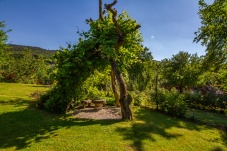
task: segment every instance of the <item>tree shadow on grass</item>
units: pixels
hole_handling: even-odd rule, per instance
[[[46,88],[50,88],[52,86],[48,85],[34,85],[30,87],[36,87],[39,88],[37,87]]]
[[[221,133],[222,138],[222,142],[223,141],[225,146],[227,146],[227,129],[223,132],[225,133]]]
[[[4,107],[4,105],[11,105],[15,106],[10,110],[12,112],[7,112],[0,114],[0,149],[5,149],[13,147],[17,149],[23,149],[30,146],[32,142],[33,143],[39,142],[56,136],[58,135],[57,130],[64,128],[70,128],[74,126],[83,126],[96,125],[98,124],[104,126],[114,124],[122,121],[118,120],[90,120],[70,118],[65,116],[59,115],[50,114],[46,112],[36,109],[35,104],[28,100],[18,99],[17,100],[7,101],[0,101],[0,106]],[[143,142],[145,140],[158,141],[153,135],[159,135],[166,139],[176,139],[183,136],[179,133],[169,133],[167,129],[174,127],[200,131],[201,127],[192,123],[188,122],[182,122],[169,116],[154,112],[152,114],[148,111],[144,109],[138,109],[135,114],[136,114],[136,121],[130,123],[129,121],[130,127],[124,126],[116,128],[116,130],[119,134],[123,136],[125,140],[131,140],[133,146],[136,150],[141,151],[145,150]],[[225,132],[222,137],[224,143],[227,145],[227,136]]]
[[[174,118],[167,115],[158,113],[153,111],[152,113],[149,111],[145,109],[139,108],[135,113],[136,117],[135,115],[136,121],[132,122],[130,127],[125,128],[117,128],[117,132],[124,137],[125,140],[130,140],[132,143],[132,147],[139,151],[145,151],[143,141],[148,140],[152,142],[158,141],[157,139],[156,141],[157,135],[158,135],[168,140],[175,139],[177,139],[184,136],[180,133],[176,132],[169,132],[167,131],[171,128],[180,128],[189,130],[193,130],[200,131],[203,129],[201,126],[188,122],[177,119]]]
[[[56,130],[63,128],[69,128],[73,126],[85,126],[98,124],[101,125],[110,125],[120,121],[114,120],[83,120],[72,118],[65,117],[67,116],[50,114],[46,112],[36,109],[35,104],[30,101],[26,100],[19,99],[21,100],[14,100],[5,102],[0,100],[0,105],[4,106],[8,103],[10,105],[14,105],[15,109],[13,112],[7,112],[0,114],[0,149],[5,149],[13,147],[17,149],[22,149],[28,147],[32,143],[41,141],[47,139],[51,137],[57,136]],[[27,107],[20,109],[21,105],[28,105]]]
[[[25,105],[29,105],[31,102],[31,100],[26,99],[18,97],[16,98],[15,98],[12,100],[6,100],[8,101],[4,100],[0,100],[0,105],[12,105],[16,107]]]

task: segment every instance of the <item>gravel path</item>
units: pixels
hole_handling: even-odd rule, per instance
[[[91,119],[121,119],[121,115],[120,108],[115,107],[111,107],[107,106],[102,108],[104,109],[100,110],[96,110],[92,105],[91,107],[87,107],[83,109],[75,109],[75,112],[74,110],[73,114],[76,118]]]

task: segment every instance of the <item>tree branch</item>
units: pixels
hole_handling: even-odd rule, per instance
[[[122,30],[120,28],[119,24],[117,22],[117,18],[116,20],[117,14],[117,10],[113,8],[112,8],[117,2],[117,0],[114,0],[114,2],[110,4],[105,4],[105,9],[106,9],[112,13],[112,20],[115,26],[118,33],[118,40],[115,46],[115,51],[118,55],[119,51],[119,47],[123,45],[125,43],[124,40],[124,34]]]
[[[99,0],[99,20],[100,18],[103,22],[104,20],[102,9],[102,0]]]
[[[116,18],[117,14],[117,10],[111,7],[114,6],[117,2],[117,0],[114,0],[114,2],[110,4],[105,4],[105,9],[106,9],[111,12],[113,16],[112,15],[112,20],[114,23],[118,33],[120,36],[123,36],[123,33],[121,29],[120,28],[119,24],[117,22]]]

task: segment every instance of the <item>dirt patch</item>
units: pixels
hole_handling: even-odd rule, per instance
[[[121,119],[121,115],[120,108],[114,107],[110,107],[108,106],[102,108],[104,109],[100,110],[95,109],[92,105],[91,107],[87,107],[83,109],[75,109],[75,112],[74,110],[73,114],[76,118],[91,119]]]

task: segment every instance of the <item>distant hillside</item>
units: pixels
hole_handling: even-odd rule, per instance
[[[19,55],[25,50],[31,50],[33,55],[36,57],[40,56],[41,55],[46,58],[49,58],[53,56],[58,50],[47,50],[39,47],[27,46],[21,45],[9,44],[7,45],[11,48],[7,51],[10,51],[14,56],[18,56]]]

